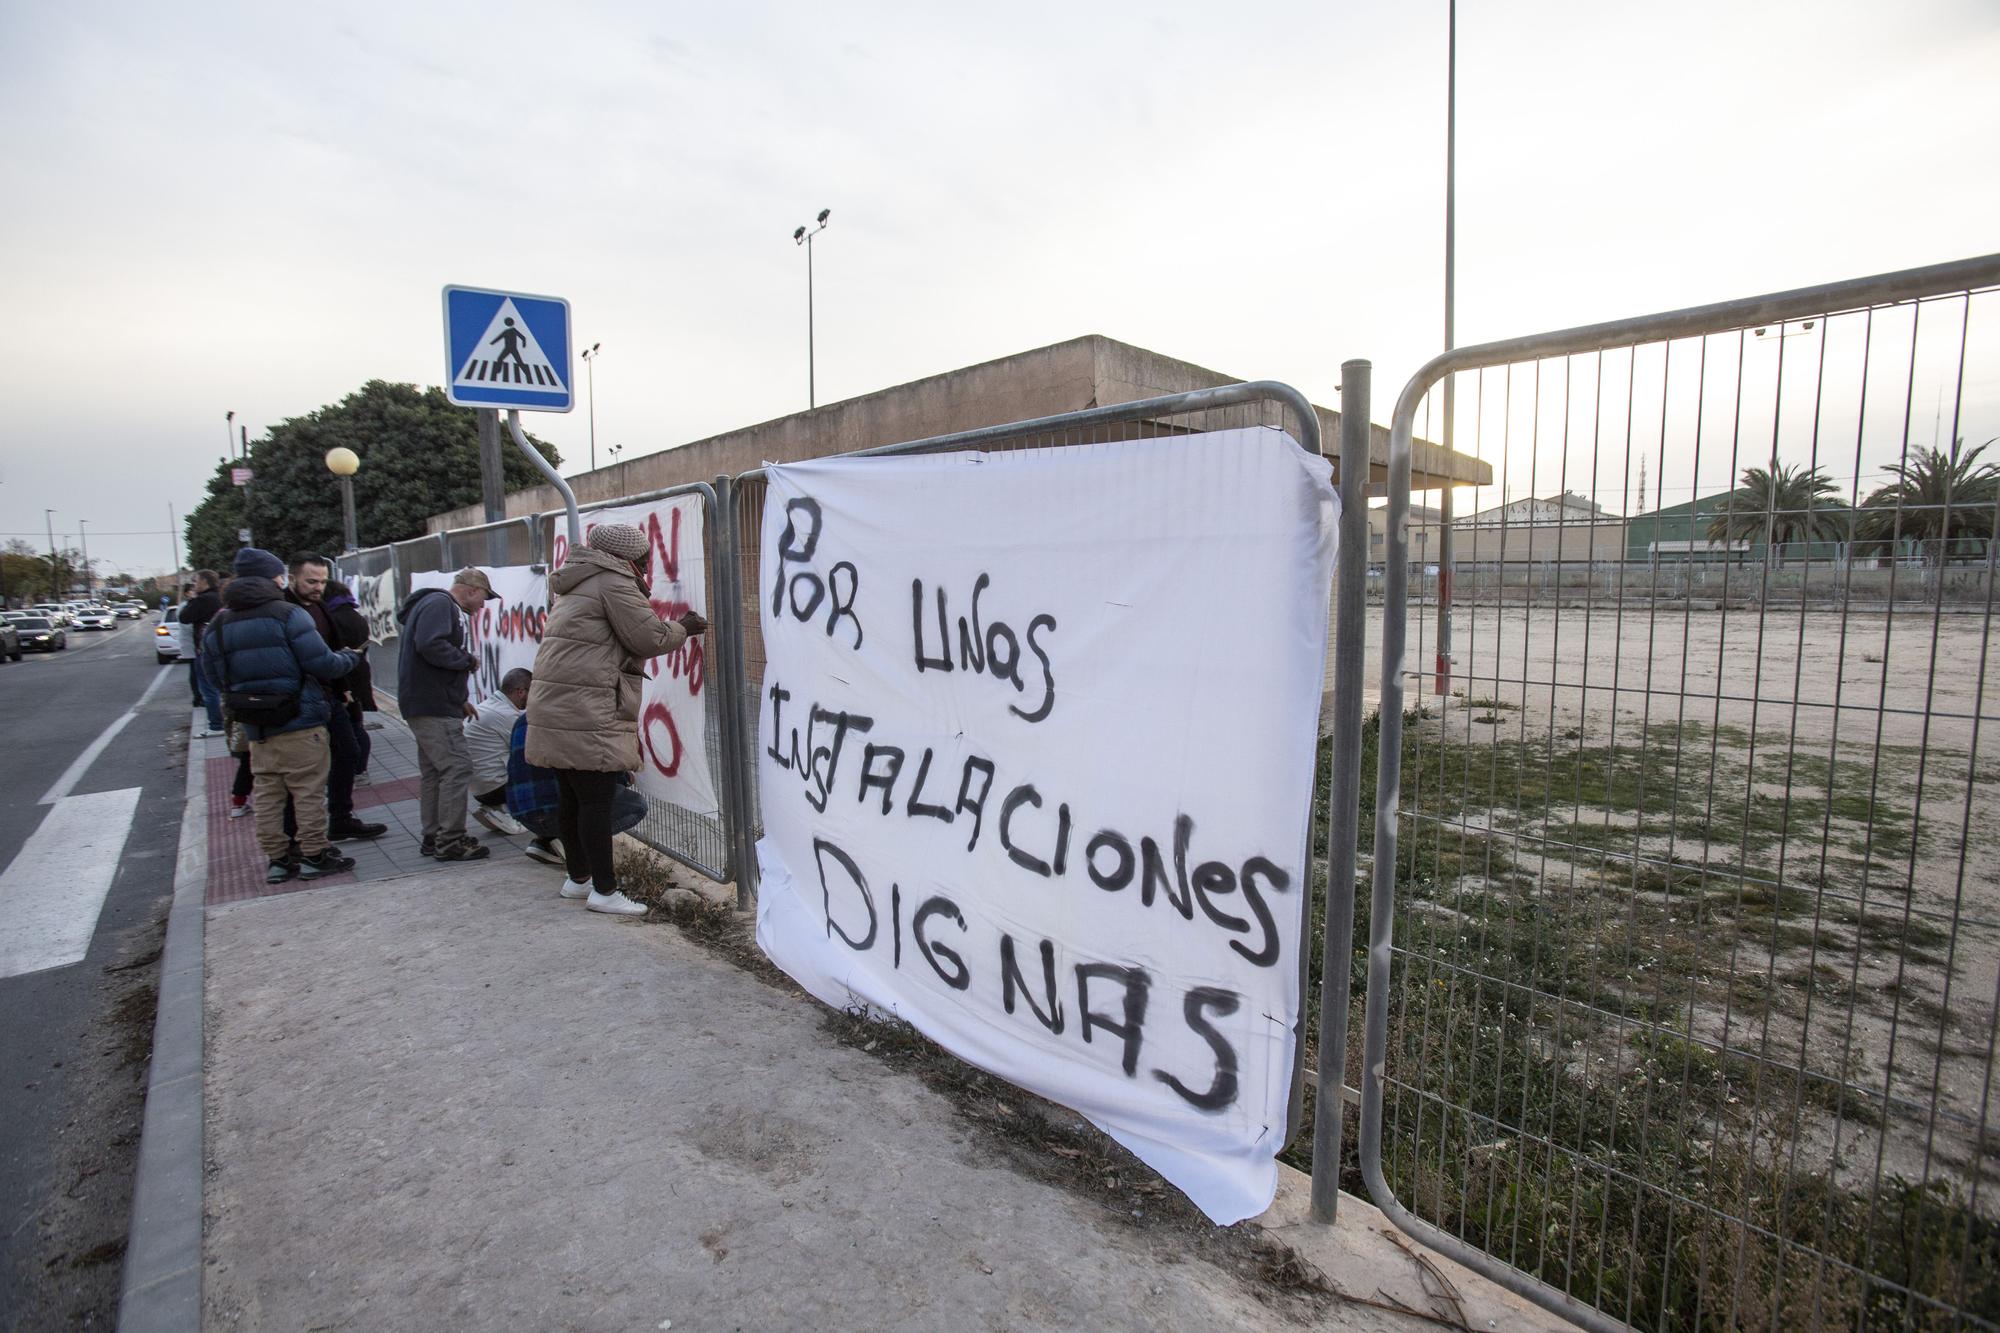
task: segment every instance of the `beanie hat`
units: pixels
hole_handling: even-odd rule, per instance
[[[647,557],[650,544],[644,532],[635,525],[624,523],[604,523],[591,529],[585,543],[591,548],[624,559],[637,562]]]
[[[252,576],[276,579],[287,573],[284,562],[269,552],[255,547],[244,547],[236,554],[233,565],[233,574],[238,577]]]

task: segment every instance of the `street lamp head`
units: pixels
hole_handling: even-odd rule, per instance
[[[806,228],[802,225],[795,229],[793,236],[795,243],[803,243],[805,236]]]
[[[817,216],[817,222],[821,227],[827,224],[830,214],[830,209],[822,209]]]
[[[357,473],[360,463],[358,455],[352,450],[345,447],[337,447],[328,451],[325,456],[326,467],[336,476],[351,477]]]

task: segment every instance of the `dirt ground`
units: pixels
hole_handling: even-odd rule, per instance
[[[1442,702],[1431,691],[1436,607],[1411,609],[1405,706],[1424,705],[1416,742],[1447,755],[1427,791],[1404,784],[1403,810],[1501,852],[1507,874],[1463,874],[1458,892],[1562,896],[1588,936],[1591,984],[1610,997],[1601,1040],[1613,1065],[1630,1058],[1632,1038],[1616,972],[1638,955],[1691,971],[1685,988],[1635,981],[1650,997],[1686,995],[1677,1017],[1651,1020],[1753,1070],[1739,1129],[1793,1140],[1853,1183],[1885,1175],[1953,1182],[1985,1212],[2000,1212],[2000,1120],[1993,1115],[1995,1013],[2000,1004],[2000,653],[1987,614],[1690,608],[1685,602],[1606,604],[1601,597],[1524,605],[1461,605],[1454,610],[1454,694]],[[1367,693],[1379,690],[1381,608],[1370,608]]]

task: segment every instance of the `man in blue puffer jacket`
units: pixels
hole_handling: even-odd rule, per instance
[[[326,790],[331,756],[327,728],[331,704],[322,683],[344,677],[356,668],[356,654],[328,647],[305,609],[286,600],[281,584],[287,572],[283,562],[267,551],[246,547],[236,555],[233,580],[223,596],[223,609],[209,624],[200,649],[200,667],[226,701],[231,694],[295,695],[297,713],[282,723],[258,725],[243,721],[249,738],[257,838],[269,863],[267,883],[281,883],[294,877],[316,878],[351,868],[354,862],[333,848],[328,840]],[[298,838],[295,850],[282,827],[288,794],[295,810]]]

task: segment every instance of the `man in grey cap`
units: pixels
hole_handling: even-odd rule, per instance
[[[397,614],[403,641],[398,661],[398,706],[418,745],[423,854],[442,861],[478,860],[490,856],[490,850],[466,833],[467,801],[473,767],[461,732],[463,719],[477,715],[468,700],[468,675],[479,667],[478,659],[468,651],[465,616],[479,610],[488,599],[498,599],[485,572],[471,566],[457,572],[449,589],[415,589]]]

